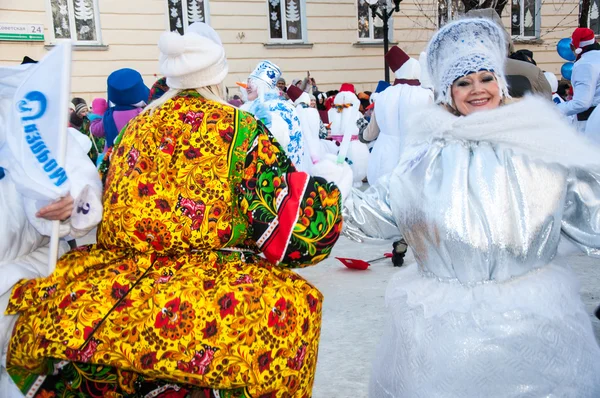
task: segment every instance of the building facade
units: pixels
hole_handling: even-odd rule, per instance
[[[184,32],[188,24],[195,21],[205,21],[215,28],[222,38],[229,59],[230,73],[225,83],[231,94],[238,91],[235,81],[244,81],[260,60],[269,59],[281,67],[288,84],[295,78],[304,78],[309,71],[321,90],[337,89],[344,82],[353,82],[358,90],[373,90],[378,80],[383,79],[383,30],[381,20],[372,17],[366,0],[26,0],[1,0],[0,5],[0,32],[22,29],[43,32],[43,39],[38,36],[38,41],[22,36],[0,34],[0,52],[4,64],[18,64],[26,54],[34,59],[41,59],[55,43],[68,38],[74,40],[72,95],[89,99],[105,96],[107,76],[115,69],[129,67],[140,71],[149,87],[159,75],[157,43],[160,33],[165,30]],[[568,37],[578,24],[579,0],[509,0],[501,17],[515,39],[516,47],[531,49],[540,67],[558,74],[564,61],[556,54],[556,44],[561,38]],[[464,8],[459,0],[403,0],[393,19],[389,39],[413,56],[418,56],[439,25],[460,15]],[[592,0],[590,27],[599,30],[598,0]]]

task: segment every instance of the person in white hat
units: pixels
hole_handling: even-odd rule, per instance
[[[225,52],[213,29],[203,24],[200,29],[181,35],[167,31],[160,36],[160,69],[171,89],[130,122],[115,144],[104,194],[105,213],[97,235],[98,243],[61,258],[53,276],[18,284],[9,302],[9,314],[20,314],[11,341],[8,368],[26,396],[42,391],[48,396],[110,396],[183,395],[260,397],[266,395],[310,397],[315,374],[321,322],[322,293],[290,269],[316,264],[328,256],[341,231],[341,200],[339,188],[323,179],[298,171],[268,130],[250,114],[224,103],[221,85],[228,71]],[[330,177],[335,171],[335,165],[329,167]]]
[[[569,267],[556,258],[558,245],[563,237],[593,255],[600,249],[600,228],[596,219],[587,215],[600,211],[600,179],[589,171],[600,166],[597,150],[565,121],[552,102],[540,97],[531,97],[504,106],[508,91],[504,71],[506,42],[501,28],[487,19],[465,19],[446,24],[432,37],[427,50],[428,69],[434,88],[436,104],[416,112],[407,125],[406,147],[394,172],[360,195],[353,194],[346,203],[344,225],[348,233],[394,234],[388,227],[393,222],[413,251],[416,263],[404,267],[390,280],[385,299],[389,315],[371,373],[370,397],[589,397],[600,397],[600,352],[588,315],[579,295],[579,284]]]

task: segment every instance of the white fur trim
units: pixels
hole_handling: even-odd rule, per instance
[[[577,48],[576,50],[575,48],[575,52],[576,54],[580,54],[582,53],[582,49],[581,48]]]
[[[594,44],[596,41],[595,39],[591,39],[591,40],[584,41],[580,41],[580,42],[579,46],[583,48],[583,47]]]
[[[584,168],[597,167],[600,163],[596,146],[585,136],[577,133],[558,110],[554,103],[541,97],[529,96],[520,101],[491,110],[479,111],[464,117],[456,117],[441,107],[423,107],[409,116],[405,147],[439,138],[452,138],[471,141],[484,141],[512,148],[515,154],[526,155],[535,160],[560,164],[566,167],[579,167]]]

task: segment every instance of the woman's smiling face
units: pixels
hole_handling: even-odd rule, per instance
[[[480,72],[469,74],[458,79],[453,83],[451,88],[453,101],[457,111],[461,114],[465,116],[477,111],[497,108],[500,104],[502,99],[499,86],[496,77],[492,72],[486,71],[480,71]]]

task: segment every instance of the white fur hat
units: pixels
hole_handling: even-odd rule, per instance
[[[447,24],[438,31],[432,38],[427,48],[427,58],[428,72],[433,84],[437,103],[452,104],[451,87],[455,80],[466,75],[484,70],[493,72],[497,78],[500,89],[504,96],[508,96],[508,90],[504,73],[507,46],[504,33],[498,25],[490,20],[477,18],[458,20]]]
[[[159,56],[160,71],[167,79],[167,84],[170,88],[179,89],[188,89],[197,88],[220,84],[227,77],[228,67],[225,52],[217,33],[209,26],[203,23],[195,23],[193,31],[182,36],[174,32],[164,32],[160,37],[159,42],[160,58]]]

